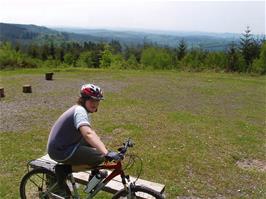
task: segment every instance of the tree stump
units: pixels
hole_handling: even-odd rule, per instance
[[[5,97],[4,90],[4,88],[2,87],[0,87],[0,98]]]
[[[32,93],[32,89],[30,85],[24,85],[23,88],[23,93]]]
[[[45,74],[45,79],[48,80],[52,80],[53,78],[53,74],[55,73],[50,72]]]

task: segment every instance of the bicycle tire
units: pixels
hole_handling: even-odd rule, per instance
[[[158,192],[150,188],[142,186],[134,186],[131,191],[133,193],[132,198],[139,198],[156,199],[164,199],[164,196]],[[112,199],[116,199],[123,198],[127,197],[128,193],[126,189],[123,189],[119,191],[112,197]]]
[[[49,186],[49,181],[53,183],[53,184],[57,183],[56,177],[54,173],[51,171],[44,168],[37,168],[30,171],[26,174],[24,176],[21,181],[20,186],[20,195],[21,199],[30,199],[43,198],[47,199],[52,198],[52,194],[56,194],[56,192],[52,192],[48,191],[48,188],[51,187],[51,183]],[[62,190],[66,193],[69,194],[70,191],[66,189],[67,190]]]

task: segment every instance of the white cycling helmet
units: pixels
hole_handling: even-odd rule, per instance
[[[104,99],[103,96],[103,92],[101,88],[100,87],[93,84],[86,84],[82,86],[80,91],[81,97],[85,98],[90,99],[90,98],[98,100],[102,100]]]

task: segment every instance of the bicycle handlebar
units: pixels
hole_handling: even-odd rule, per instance
[[[128,148],[130,147],[134,147],[132,146],[134,145],[131,139],[129,137],[124,144],[123,142],[123,144],[124,146],[119,148],[118,151],[120,152],[118,153],[110,151],[109,152],[105,157],[107,161],[119,161],[123,160]]]
[[[134,144],[131,139],[132,138],[128,138],[126,142],[122,144],[125,146],[119,148],[118,150],[119,152],[120,158],[121,156],[121,161],[123,159],[127,151],[127,149],[134,146]]]
[[[130,147],[134,147],[132,146],[134,145],[131,139],[129,137],[126,142],[122,144],[125,146],[118,149],[120,152],[120,154],[124,154],[123,155],[128,151],[126,150]]]

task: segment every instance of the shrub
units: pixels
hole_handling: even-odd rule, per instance
[[[33,59],[28,56],[24,54],[19,51],[14,50],[10,44],[9,43],[5,43],[0,46],[0,69],[11,68],[36,68],[38,65],[38,61],[37,59]]]
[[[138,63],[136,58],[135,55],[131,54],[128,59],[126,63],[126,68],[129,69],[140,69],[140,64]]]
[[[104,47],[104,51],[102,52],[102,56],[100,62],[100,67],[105,68],[109,67],[111,66],[112,58],[112,53],[109,45],[105,45]]]
[[[192,71],[199,71],[203,70],[205,66],[204,65],[205,60],[206,56],[206,52],[201,51],[203,50],[197,49],[195,50],[193,50],[187,54],[186,55],[181,61],[179,64],[180,64],[182,69]]]
[[[71,53],[66,53],[64,56],[64,62],[69,65],[71,66],[75,66],[76,62],[76,60],[75,56]]]
[[[126,69],[127,67],[126,63],[121,54],[116,54],[118,55],[111,55],[110,57],[111,59],[110,68],[115,69]]]
[[[224,70],[226,66],[226,57],[225,53],[221,52],[211,52],[209,53],[208,53],[205,59],[204,66],[205,64],[205,68],[209,69],[220,70]]]
[[[262,74],[266,74],[266,42],[264,42],[262,46],[259,58],[255,59],[252,65],[251,71],[254,73]]]
[[[92,52],[90,51],[84,51],[86,52],[82,52],[80,55],[78,60],[77,61],[76,65],[79,67],[93,67],[92,54]]]
[[[154,69],[168,69],[172,68],[173,64],[172,63],[172,58],[170,54],[170,53],[167,52],[166,49],[161,48],[149,47],[145,49],[144,49],[141,55],[141,64],[142,64],[146,67],[151,67]]]

